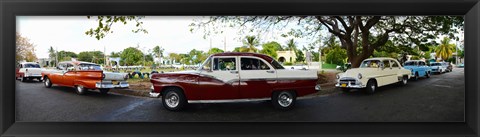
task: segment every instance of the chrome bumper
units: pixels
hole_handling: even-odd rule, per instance
[[[320,83],[319,85],[318,83],[315,87],[316,92],[317,91],[320,91],[321,89]]]
[[[150,88],[150,92],[149,93],[150,97],[154,98],[158,98],[160,94],[161,93],[158,93],[154,92],[154,89],[153,84]]]
[[[111,82],[97,82],[95,86],[97,87],[95,88],[128,88],[129,86],[130,85],[126,82],[124,81],[122,82],[117,83],[119,84],[114,84]]]

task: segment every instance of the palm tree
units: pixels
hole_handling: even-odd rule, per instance
[[[450,44],[450,39],[446,37],[445,36],[443,40],[442,40],[440,45],[436,47],[435,51],[436,53],[436,57],[442,58],[443,60],[447,60],[452,54],[454,52],[455,46],[454,44]]]
[[[244,46],[240,48],[240,52],[252,52],[256,53],[257,51],[256,47],[258,46],[260,42],[259,41],[255,36],[246,36],[244,40],[243,41]]]
[[[287,47],[284,49],[288,50],[292,50],[296,53],[297,52],[296,43],[294,40],[295,39],[291,39],[287,41]]]
[[[50,64],[53,64],[53,62],[52,62],[55,57],[56,56],[55,51],[52,46],[51,46],[48,51],[50,60]],[[52,65],[55,66],[56,66],[56,64]]]

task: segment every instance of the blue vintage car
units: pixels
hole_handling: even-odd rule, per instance
[[[404,64],[404,68],[409,70],[413,73],[411,73],[411,78],[415,79],[413,80],[418,80],[420,76],[421,77],[425,77],[429,78],[431,73],[431,69],[430,68],[424,61],[418,60],[409,60],[411,61],[406,61]]]

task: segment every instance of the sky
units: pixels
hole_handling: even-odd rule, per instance
[[[48,49],[51,47],[59,51],[65,50],[74,52],[78,54],[83,51],[104,51],[105,46],[105,53],[109,54],[113,51],[118,52],[126,48],[140,46],[139,50],[146,51],[153,48],[158,45],[165,49],[164,54],[172,53],[186,53],[193,49],[207,51],[210,47],[210,38],[203,39],[203,31],[190,32],[189,24],[194,23],[193,19],[202,20],[206,20],[207,18],[196,16],[148,16],[143,19],[143,26],[148,32],[148,34],[131,32],[135,29],[135,22],[130,22],[125,25],[121,23],[114,24],[112,27],[113,33],[108,34],[105,38],[99,40],[84,33],[91,28],[96,28],[98,24],[95,18],[88,19],[86,16],[17,16],[17,30],[23,37],[27,37],[35,46],[35,52],[38,58],[48,58]],[[224,41],[226,38],[226,50],[231,51],[235,48],[243,45],[239,38],[247,35],[237,35],[237,30],[231,28],[226,30],[224,34],[212,36],[212,46],[224,50]],[[274,32],[269,35],[261,38],[261,43],[272,41],[276,41],[283,45],[291,38],[286,38],[279,36],[284,32]],[[302,48],[312,41],[301,39],[296,39],[298,48]]]

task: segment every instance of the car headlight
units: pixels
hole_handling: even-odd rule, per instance
[[[358,75],[358,79],[362,79],[362,74],[360,72]]]

